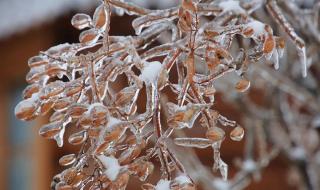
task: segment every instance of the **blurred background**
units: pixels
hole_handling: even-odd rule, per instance
[[[22,91],[26,85],[25,76],[29,70],[27,64],[28,58],[35,55],[41,50],[45,50],[54,45],[66,42],[78,42],[78,38],[79,32],[71,26],[70,21],[73,15],[78,12],[82,12],[92,14],[97,1],[91,0],[30,0],[26,1],[20,0],[0,0],[0,7],[0,123],[1,127],[0,138],[0,189],[7,190],[40,190],[49,189],[51,180],[54,175],[62,170],[58,163],[58,159],[63,155],[69,152],[74,152],[76,148],[67,144],[62,148],[58,148],[54,141],[47,140],[38,136],[38,130],[40,125],[46,122],[47,118],[40,118],[31,122],[23,122],[16,119],[14,115],[14,107],[21,99]],[[296,189],[290,182],[290,172],[288,169],[288,161],[285,157],[280,155],[263,171],[261,180],[254,182],[245,189],[265,190],[269,189],[276,190]],[[230,175],[232,176],[236,169],[232,165],[235,158],[243,155],[243,142],[237,143],[226,140],[223,145],[222,152],[222,156],[226,163],[230,163]],[[134,34],[131,25],[132,18],[127,16],[119,17],[114,16],[111,23],[111,34],[125,35]],[[216,108],[224,115],[241,123],[241,113],[235,111],[231,105],[221,99],[218,93]],[[164,0],[150,0],[146,1],[140,0],[137,2],[144,6],[151,8],[161,8],[172,5],[176,1]],[[196,152],[204,164],[210,166],[212,161],[211,157],[212,153],[208,151]],[[128,189],[139,189],[132,182]],[[260,97],[257,93],[250,91],[253,96]]]

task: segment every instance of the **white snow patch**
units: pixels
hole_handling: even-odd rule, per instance
[[[159,75],[162,68],[162,64],[161,63],[157,61],[152,61],[154,62],[145,62],[144,64],[144,68],[143,68],[139,77],[141,80],[145,81],[146,84],[149,84],[157,80],[158,76]]]
[[[256,163],[251,159],[247,159],[249,160],[245,160],[243,163],[243,166],[242,166],[244,170],[248,171],[249,172],[253,172],[256,168]]]
[[[296,148],[292,148],[290,152],[290,156],[294,159],[299,160],[303,160],[305,158],[306,154],[304,149],[300,147],[294,147]]]
[[[254,30],[254,34],[255,36],[259,36],[264,34],[266,33],[265,28],[265,24],[261,22],[255,20],[253,21],[252,21],[246,24],[246,26],[252,28]]]
[[[220,179],[215,179],[213,182],[214,187],[218,190],[229,190],[230,188],[230,186],[228,182],[224,180]]]
[[[191,183],[190,179],[188,179],[190,178],[185,175],[181,175],[175,178],[175,180],[180,184]]]
[[[98,158],[106,169],[104,172],[108,178],[112,181],[114,181],[117,177],[120,171],[121,167],[117,159],[111,156],[112,157],[108,157],[104,155],[99,155]]]
[[[240,2],[235,0],[226,0],[228,1],[223,1],[219,3],[219,8],[220,6],[223,10],[221,14],[226,13],[224,12],[232,11],[236,13],[240,13],[242,14],[246,12],[240,5]]]
[[[155,188],[155,190],[170,190],[170,181],[161,179],[162,180],[159,180]]]

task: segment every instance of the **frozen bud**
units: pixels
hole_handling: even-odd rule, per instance
[[[59,94],[62,93],[65,87],[65,85],[63,81],[55,81],[53,82],[52,82],[46,85],[40,92],[40,98],[43,99],[47,99],[51,97]]]
[[[238,126],[236,127],[232,130],[230,134],[230,138],[234,141],[241,141],[244,135],[244,129],[242,127]]]
[[[23,94],[23,98],[26,99],[31,98],[33,94],[39,92],[40,87],[39,84],[34,83],[34,84],[29,85],[24,89]]]
[[[182,106],[180,107],[174,104],[170,103],[167,104],[168,107],[170,116],[168,122],[172,125],[177,128],[183,128],[185,127],[192,128],[194,123],[196,119],[199,115],[202,109],[203,108],[208,105],[198,104],[189,104],[185,106]]]
[[[72,103],[72,99],[71,99],[67,97],[65,98],[63,98],[56,100],[55,104],[53,105],[53,109],[56,111],[60,111],[65,109]]]
[[[208,129],[206,133],[206,137],[213,142],[215,142],[223,140],[225,136],[225,131],[218,127],[212,127]]]
[[[82,104],[78,104],[76,103],[72,105],[68,108],[68,110],[67,114],[71,116],[72,118],[77,119],[75,118],[80,118],[83,114],[83,113],[87,111],[87,106],[86,106]]]
[[[140,181],[145,181],[149,175],[153,172],[154,167],[153,163],[146,161],[145,161],[141,159],[137,159],[139,160],[135,160],[132,164],[129,165],[129,171],[138,176]]]
[[[79,120],[79,124],[80,124],[82,128],[86,129],[90,127],[92,124],[92,119],[90,115],[88,114],[83,114],[83,115]]]
[[[55,121],[57,122],[52,122],[45,125],[40,128],[39,131],[40,136],[44,137],[45,138],[52,138],[59,133],[62,129],[62,122],[60,121]]]
[[[239,92],[244,92],[248,90],[250,86],[250,81],[244,78],[242,79],[236,84],[235,89]]]
[[[96,138],[100,135],[101,129],[102,128],[89,128],[88,130],[88,134],[89,138]]]
[[[114,104],[115,102],[115,105],[120,107],[123,106],[124,106],[130,103],[131,101],[136,95],[138,91],[138,89],[134,86],[130,86],[128,87],[127,87],[123,89],[119,92],[116,94]]]
[[[87,132],[85,130],[81,130],[83,131],[80,131],[69,136],[68,141],[69,143],[73,145],[77,145],[81,144],[85,142],[88,136]]]
[[[119,161],[122,165],[129,164],[133,160],[139,156],[142,150],[142,147],[138,145],[135,145],[123,151],[119,157]]]
[[[42,56],[33,56],[35,57],[31,57],[28,61],[28,64],[30,68],[42,65],[48,64],[48,62],[47,58],[46,58]]]
[[[106,123],[107,121],[108,110],[107,107],[100,103],[96,103],[89,106],[88,111],[93,122],[93,125],[96,126],[102,125]]]
[[[49,120],[50,122],[61,121],[62,121],[65,116],[65,113],[63,112],[55,112],[50,116]]]
[[[62,166],[67,166],[72,164],[76,161],[76,157],[75,154],[70,154],[62,156],[59,160],[59,164]]]
[[[93,17],[93,21],[94,25],[96,28],[104,30],[106,27],[107,22],[109,18],[108,19],[109,14],[104,4],[102,4],[98,7],[97,7],[94,13]]]
[[[45,74],[45,67],[41,65],[42,66],[32,67],[26,76],[26,81],[29,83],[33,83],[39,81]]]
[[[82,32],[79,37],[79,41],[82,43],[87,45],[91,45],[95,43],[99,39],[100,35],[98,31],[97,30],[93,28],[94,29],[90,29]]]
[[[56,63],[51,63],[47,65],[46,64],[45,70],[45,74],[46,74],[51,77],[61,76],[65,75],[66,71],[64,66],[62,65],[60,65]]]
[[[72,95],[76,94],[82,90],[83,86],[82,81],[80,80],[73,80],[75,81],[71,81],[67,83],[65,88],[64,92],[66,96],[74,96]]]
[[[40,114],[43,115],[47,114],[51,109],[52,108],[54,104],[54,100],[50,100],[46,101],[43,101],[40,107]]]
[[[38,101],[38,96],[37,94],[33,94],[32,97],[21,101],[15,108],[15,114],[18,119],[25,120],[30,120],[34,118],[35,117],[35,113],[38,107],[39,99]]]
[[[90,27],[92,21],[89,15],[80,13],[79,13],[75,15],[74,15],[71,21],[71,24],[76,28],[80,30],[84,29],[85,28]]]
[[[122,125],[117,125],[112,127],[111,127],[108,129],[106,131],[104,135],[104,140],[107,142],[115,141],[119,139],[124,133],[126,129],[126,127]]]

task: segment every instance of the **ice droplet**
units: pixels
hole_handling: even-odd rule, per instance
[[[70,154],[62,156],[59,160],[59,164],[62,166],[67,166],[73,164],[76,160],[75,154]]]
[[[34,114],[38,107],[38,101],[39,103],[38,97],[38,93],[36,93],[32,95],[32,97],[21,101],[15,108],[15,113],[16,117],[22,120],[29,120],[33,118],[34,116]]]
[[[99,38],[100,36],[97,30],[93,28],[94,29],[90,29],[82,32],[79,36],[79,40],[80,42],[85,44],[90,45],[94,44]]]
[[[218,127],[212,127],[207,130],[206,134],[207,140],[208,138],[211,142],[215,142],[220,141],[225,137],[225,131]]]
[[[108,19],[109,14],[106,9],[104,4],[101,4],[101,5],[97,7],[94,13],[93,18],[94,26],[99,29],[104,30],[106,28],[106,24],[109,18]]]
[[[230,134],[230,138],[234,141],[241,141],[243,139],[244,135],[244,129],[242,127],[238,126],[236,127],[232,130]]]
[[[74,145],[78,145],[83,143],[87,139],[88,135],[86,131],[85,130],[81,130],[83,131],[80,131],[69,136],[68,141],[70,144]]]
[[[80,13],[79,13],[75,15],[74,15],[71,21],[71,24],[76,28],[80,30],[84,29],[85,28],[90,27],[92,21],[89,15]]]
[[[244,92],[248,90],[250,86],[250,81],[246,79],[242,78],[244,79],[242,79],[237,83],[235,87],[238,92]]]

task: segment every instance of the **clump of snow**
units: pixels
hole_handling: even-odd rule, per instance
[[[218,190],[229,190],[231,188],[228,182],[224,180],[220,179],[215,179],[213,182],[214,187]]]
[[[254,20],[246,24],[246,26],[252,28],[254,30],[254,34],[255,36],[259,36],[264,34],[266,33],[265,28],[265,24],[259,21]]]
[[[155,190],[170,190],[170,181],[161,179],[162,180],[159,180],[155,188]]]
[[[175,178],[175,180],[180,184],[182,184],[191,183],[190,179],[188,179],[190,178],[185,175],[181,175]]]
[[[152,61],[154,62],[145,62],[144,64],[144,68],[143,68],[139,77],[142,80],[147,84],[149,84],[157,80],[158,77],[162,68],[162,64],[161,63],[157,61]]]
[[[254,172],[252,171],[256,170],[256,163],[251,159],[247,159],[249,160],[245,160],[243,163],[243,166],[242,166],[244,170],[248,171],[249,172]]]
[[[296,148],[292,148],[290,152],[291,159],[292,158],[296,160],[301,160],[305,159],[306,155],[305,150],[303,148],[299,147],[294,147]]]
[[[104,155],[99,155],[98,158],[106,169],[104,172],[107,177],[112,181],[114,181],[117,177],[120,171],[121,167],[117,159],[113,157],[112,156],[108,157]]]
[[[244,14],[246,11],[240,6],[240,2],[235,0],[226,0],[228,1],[223,1],[219,3],[219,8],[220,6],[223,10],[221,14],[225,13],[226,12],[232,11],[236,13]]]

